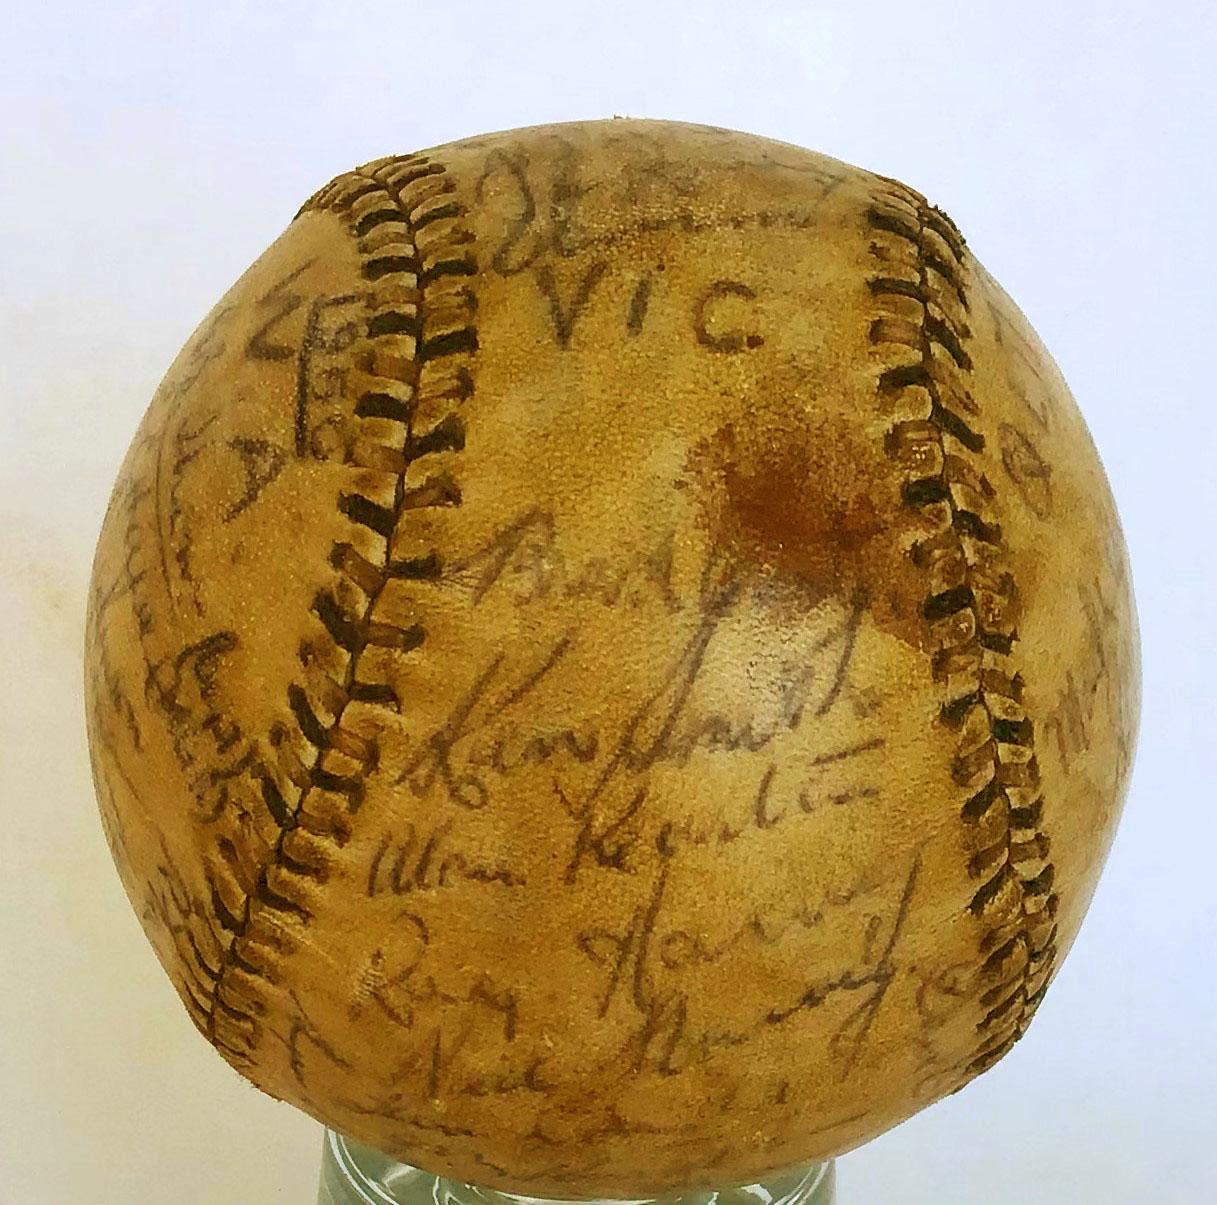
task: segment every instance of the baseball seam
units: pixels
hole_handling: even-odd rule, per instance
[[[309,888],[326,880],[333,850],[351,837],[350,818],[362,803],[365,779],[378,765],[377,743],[347,721],[352,702],[400,711],[397,690],[360,672],[364,652],[373,646],[406,655],[427,639],[422,625],[385,622],[376,612],[391,581],[423,583],[437,579],[441,563],[434,549],[395,559],[401,520],[412,509],[460,505],[460,488],[448,470],[426,472],[417,483],[408,479],[411,468],[426,458],[464,449],[464,427],[457,408],[472,395],[472,377],[465,361],[477,351],[476,299],[465,281],[477,273],[460,205],[445,166],[419,154],[378,160],[337,178],[308,200],[298,213],[327,210],[346,218],[359,249],[369,311],[361,338],[348,351],[356,435],[346,443],[345,462],[365,474],[385,474],[392,483],[393,502],[387,506],[357,490],[339,492],[338,508],[348,521],[371,532],[381,547],[380,558],[369,559],[350,542],[336,542],[329,555],[336,585],[317,591],[310,611],[328,642],[331,662],[346,660],[340,679],[321,667],[314,640],[301,645],[302,679],[289,685],[286,700],[295,725],[276,724],[269,735],[281,772],[300,791],[293,807],[281,795],[267,800],[279,826],[278,836],[247,890],[239,917],[214,890],[213,906],[222,927],[232,935],[215,976],[203,1032],[231,1061],[246,1065],[260,1037],[263,985],[277,981],[277,959],[294,947],[284,917],[306,924],[313,918]],[[385,432],[402,427],[401,443],[385,443]]]
[[[979,429],[980,407],[968,387],[971,375],[967,253],[962,236],[947,217],[910,189],[893,181],[875,197],[866,217],[883,271],[867,282],[877,308],[869,333],[873,345],[905,347],[912,358],[884,368],[876,385],[882,401],[908,411],[887,433],[885,451],[903,469],[903,502],[938,528],[914,544],[909,554],[931,581],[922,611],[931,641],[933,678],[944,687],[939,721],[959,737],[951,775],[967,796],[960,809],[969,853],[968,875],[978,882],[968,908],[981,925],[981,1009],[976,1044],[965,1069],[975,1075],[999,1060],[1024,1033],[1043,995],[1056,958],[1054,870],[1042,821],[1044,805],[1032,723],[1023,705],[1023,679],[1010,662],[1016,641],[1018,597],[1000,524],[993,514],[996,491],[972,458],[986,446]]]

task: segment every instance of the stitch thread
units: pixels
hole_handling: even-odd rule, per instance
[[[888,365],[878,374],[877,389],[883,400],[908,407],[908,414],[889,430],[884,448],[904,472],[903,504],[938,522],[938,530],[915,544],[910,555],[931,581],[921,612],[933,642],[933,674],[944,690],[939,722],[959,736],[952,777],[966,795],[959,811],[973,846],[967,872],[978,882],[968,908],[982,926],[982,1016],[967,1071],[978,1074],[1000,1059],[1024,1033],[1044,993],[1055,962],[1057,897],[1049,838],[1042,828],[1043,801],[1032,722],[1023,707],[1023,679],[1007,662],[1017,641],[1017,590],[1010,571],[1001,526],[992,513],[993,488],[967,454],[982,452],[986,441],[974,422],[981,410],[969,390],[968,297],[964,240],[948,217],[911,190],[892,181],[868,209],[867,220],[884,266],[867,284],[882,312],[870,324],[870,341],[877,346],[900,348],[913,359]]]
[[[361,273],[372,298],[362,340],[352,351],[353,419],[374,422],[347,447],[346,462],[356,469],[387,474],[394,480],[391,507],[355,491],[340,492],[335,504],[345,519],[374,533],[384,550],[378,563],[344,540],[334,544],[327,559],[336,580],[315,594],[310,611],[331,648],[346,657],[341,680],[315,665],[315,645],[307,640],[300,651],[305,680],[288,685],[287,706],[294,725],[276,724],[268,735],[279,773],[299,790],[290,804],[273,773],[261,768],[261,794],[280,831],[257,871],[242,864],[231,840],[219,850],[244,897],[239,909],[224,897],[222,880],[212,880],[212,908],[220,927],[232,935],[218,965],[187,985],[207,1037],[235,1063],[248,1064],[266,1009],[257,985],[276,979],[273,953],[290,953],[294,942],[273,917],[293,917],[305,925],[313,918],[308,889],[327,880],[332,849],[350,840],[350,820],[362,803],[365,779],[377,766],[377,744],[342,724],[352,701],[400,711],[401,703],[392,685],[360,679],[360,655],[371,646],[407,653],[423,645],[427,634],[420,625],[398,625],[377,619],[376,607],[389,580],[434,582],[441,569],[435,550],[393,558],[400,520],[412,508],[459,505],[460,488],[447,470],[407,483],[407,472],[425,457],[464,449],[464,424],[450,406],[472,396],[472,376],[467,366],[438,363],[477,352],[476,301],[464,279],[476,273],[470,234],[458,224],[464,213],[444,166],[420,154],[380,159],[337,178],[312,196],[298,212],[330,211],[346,217],[361,254]],[[384,419],[403,428],[400,443],[383,443]]]

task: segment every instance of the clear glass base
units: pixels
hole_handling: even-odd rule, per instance
[[[567,1205],[525,1196],[519,1196],[444,1178],[396,1161],[328,1130],[325,1134],[318,1205]],[[761,1183],[670,1196],[628,1205],[835,1205],[835,1166],[830,1162],[793,1168]],[[589,1205],[585,1201],[569,1205]]]

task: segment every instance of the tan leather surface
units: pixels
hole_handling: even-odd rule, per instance
[[[323,188],[211,313],[167,373],[124,463],[98,546],[86,655],[91,750],[106,829],[129,895],[196,1025],[242,1075],[351,1136],[432,1170],[532,1196],[632,1196],[742,1180],[858,1145],[988,1068],[1020,1037],[1079,926],[1112,836],[1128,776],[1139,702],[1136,630],[1123,541],[1104,474],[1073,398],[1033,331],[943,214],[905,186],[795,147],[707,127],[618,120],[507,132],[366,165]]]

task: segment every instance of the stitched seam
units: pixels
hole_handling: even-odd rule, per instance
[[[981,926],[982,1015],[966,1071],[979,1074],[1001,1058],[1024,1033],[1044,993],[1055,962],[1058,902],[1049,839],[1042,826],[1043,798],[1032,723],[1023,706],[1023,679],[1010,662],[1017,642],[1017,593],[1000,524],[992,513],[995,491],[971,458],[984,448],[980,409],[970,391],[967,267],[964,240],[948,218],[913,191],[893,181],[868,210],[867,219],[884,272],[868,282],[879,311],[870,325],[871,343],[906,347],[914,358],[882,370],[877,383],[882,402],[908,406],[913,416],[895,423],[886,436],[886,452],[904,470],[903,503],[939,526],[909,551],[932,583],[922,611],[933,649],[933,675],[944,689],[939,721],[959,737],[952,778],[967,794],[960,811],[970,849],[969,874],[978,883],[968,907]]]
[[[349,442],[345,458],[354,468],[393,475],[393,504],[389,508],[355,491],[339,493],[338,509],[349,521],[375,532],[384,550],[379,562],[367,559],[351,543],[339,542],[329,560],[347,587],[365,595],[362,607],[354,615],[337,590],[321,589],[310,610],[333,647],[347,657],[341,682],[315,670],[288,686],[287,701],[295,726],[276,724],[269,735],[282,772],[300,791],[291,807],[270,774],[261,785],[279,832],[236,916],[213,885],[213,906],[221,926],[233,935],[214,973],[202,1029],[234,1063],[247,1064],[259,1039],[264,1008],[255,985],[277,981],[274,953],[290,953],[293,942],[267,913],[293,916],[306,925],[313,917],[307,888],[326,881],[331,854],[351,838],[350,820],[363,800],[365,778],[377,768],[376,744],[343,724],[351,701],[401,709],[391,685],[360,680],[360,657],[370,645],[408,653],[427,639],[421,625],[402,626],[377,620],[376,609],[390,580],[433,582],[441,569],[437,552],[394,560],[393,551],[402,517],[413,508],[460,505],[460,488],[446,471],[425,475],[418,484],[407,484],[407,471],[425,457],[464,448],[464,428],[456,408],[472,395],[472,376],[461,360],[478,350],[474,297],[463,281],[476,273],[462,206],[452,200],[445,166],[421,154],[380,159],[339,177],[312,196],[298,212],[330,211],[345,217],[357,242],[371,306],[362,339],[349,352],[360,385],[352,414],[369,428]],[[376,439],[387,420],[404,428],[400,445]],[[447,412],[420,431],[418,418],[439,408]],[[296,751],[302,742],[311,765]],[[455,356],[455,370],[442,362]]]

